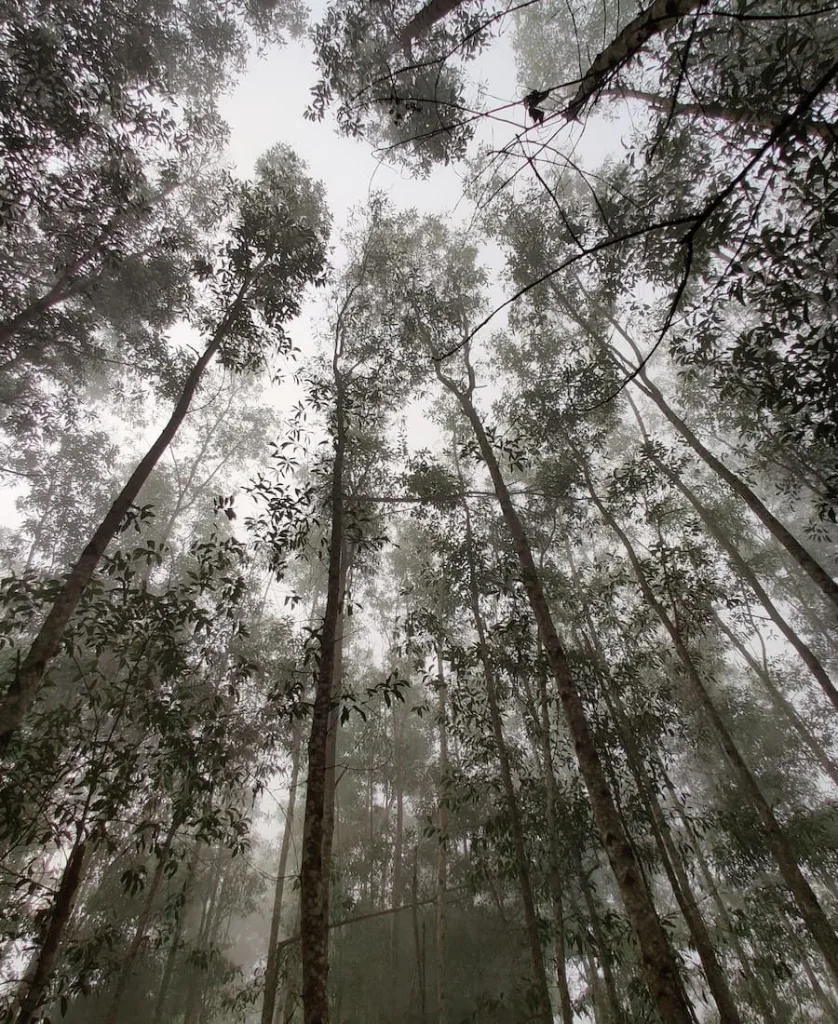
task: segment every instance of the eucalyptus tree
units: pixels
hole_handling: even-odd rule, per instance
[[[225,238],[217,246],[217,265],[204,265],[200,272],[205,281],[205,300],[194,312],[195,324],[208,338],[204,351],[184,374],[171,416],[90,537],[78,561],[67,576],[25,657],[15,670],[0,710],[0,737],[6,746],[22,723],[51,660],[60,649],[64,632],[101,558],[143,486],[184,420],[207,366],[218,356],[223,366],[239,371],[260,367],[271,350],[287,350],[289,343],[282,325],[298,311],[303,287],[318,280],[323,268],[328,220],[323,204],[322,188],[307,178],[300,160],[286,147],[278,146],[259,161],[254,183],[233,185],[231,193],[232,208]]]

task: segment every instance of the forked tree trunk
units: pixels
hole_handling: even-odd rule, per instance
[[[791,892],[801,918],[806,923],[834,978],[838,982],[838,938],[809,883],[801,871],[793,851],[757,782],[741,755],[723,719],[710,696],[676,625],[654,594],[632,545],[627,536],[601,502],[593,488],[584,464],[582,468],[593,501],[607,525],[616,534],[625,550],[645,599],[668,633],[690,684],[690,688],[710,723],[720,748],[743,792],[751,802],[761,821],[771,850],[776,860],[785,883]]]
[[[60,592],[17,671],[11,686],[0,704],[0,755],[6,749],[35,698],[49,662],[59,652],[65,630],[98,564],[138,494],[177,432],[186,415],[204,372],[221,347],[242,306],[247,285],[243,284],[236,298],[214,333],[204,352],[192,368],[169,420],[133,473],[90,539],[81,556],[66,578]]]
[[[500,507],[516,553],[521,577],[554,679],[600,838],[609,859],[627,915],[640,947],[644,977],[659,1015],[669,1024],[692,1024],[692,1015],[682,987],[675,960],[628,838],[621,823],[586,716],[583,703],[571,673],[564,649],[559,639],[523,525],[517,513],[493,449],[471,398],[471,390],[465,392],[436,366],[441,381],[454,395],[471,426],[482,457],[489,471]],[[473,373],[469,374],[473,391]]]

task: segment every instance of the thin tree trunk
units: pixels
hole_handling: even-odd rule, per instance
[[[188,896],[193,884],[199,848],[197,842],[193,848],[186,870],[186,877],[182,886],[179,904],[175,909],[176,918],[175,929],[171,939],[171,944],[166,958],[163,975],[151,1019],[153,1024],[162,1024],[166,1008],[169,993],[180,948],[185,922],[185,911]]]
[[[42,936],[37,954],[23,982],[23,993],[15,1019],[15,1024],[32,1024],[47,994],[47,989],[54,967],[64,930],[69,921],[85,867],[88,842],[79,836],[72,849],[62,875],[60,884]]]
[[[136,468],[89,541],[78,561],[65,579],[62,589],[44,621],[0,706],[0,755],[6,749],[35,697],[49,662],[59,651],[65,630],[102,556],[134,501],[183,421],[206,368],[219,350],[231,326],[239,314],[248,282],[245,282],[212,337],[204,352],[192,368],[168,422]]]
[[[777,112],[746,110],[737,110],[719,103],[705,102],[687,104],[673,103],[671,98],[641,90],[616,87],[618,88],[602,90],[602,94],[619,98],[640,100],[655,109],[665,111],[668,116],[690,116],[725,121],[732,124],[741,124],[760,130],[774,130],[781,124],[781,117]],[[835,140],[836,127],[826,122],[802,119],[795,124],[811,137],[831,141]]]
[[[661,860],[672,890],[688,928],[694,946],[698,955],[719,1014],[719,1024],[742,1024],[742,1020],[718,959],[710,936],[701,914],[682,860],[656,795],[648,783],[648,775],[617,696],[611,693],[607,682],[602,691],[606,704],[615,723],[643,804],[647,812]],[[594,642],[599,661],[603,653],[597,650]]]
[[[498,701],[497,682],[489,651],[481,609],[474,557],[474,540],[468,506],[464,503],[466,553],[469,567],[469,588],[471,609],[478,640],[478,654],[483,670],[492,731],[495,743],[503,788],[509,813],[520,893],[529,945],[537,1003],[537,1015],[544,1024],[552,1024],[552,1011],[529,869],[523,829],[503,727],[503,723]]]
[[[668,776],[662,771],[664,782],[671,801],[676,810],[684,828],[689,842],[689,847],[695,857],[704,886],[712,901],[718,916],[732,944],[740,965],[741,972],[754,1003],[758,1008],[764,1020],[769,1024],[777,1024],[782,1018],[782,1014],[771,1002],[753,970],[750,958],[743,946],[735,926],[731,919],[703,853],[700,838],[694,832],[682,805]]]
[[[766,671],[750,653],[740,639],[723,621],[714,611],[714,618],[720,631],[727,636],[733,646],[760,681],[773,704],[787,722],[795,731],[802,742],[808,749],[821,770],[838,786],[838,767],[799,715],[793,706],[778,689],[771,677],[770,672]]]
[[[597,956],[602,969],[607,1003],[608,1007],[607,1016],[610,1024],[622,1024],[625,1015],[617,991],[611,954],[601,923],[595,897],[580,855],[577,850],[577,869],[580,886],[597,948]]]
[[[838,584],[796,538],[770,511],[747,484],[729,469],[703,444],[680,416],[670,407],[657,387],[650,382],[643,370],[639,376],[643,381],[635,380],[635,384],[652,400],[664,416],[700,458],[734,491],[774,538],[815,584],[837,612],[838,610]]]
[[[709,534],[727,554],[743,581],[748,585],[780,632],[798,654],[836,710],[838,710],[838,691],[816,656],[776,607],[754,572],[708,510],[678,474],[673,472],[658,460],[652,460],[681,492],[697,512]]]
[[[540,737],[545,783],[545,815],[548,834],[548,881],[551,897],[556,965],[556,978],[563,1024],[573,1024],[573,1012],[568,984],[566,960],[564,911],[557,822],[558,791],[554,769],[550,737],[550,725],[547,681],[541,656],[538,675],[540,715]]]
[[[102,1019],[104,1024],[116,1024],[123,999],[134,971],[154,910],[154,905],[163,880],[168,858],[179,823],[174,816],[159,854],[154,873],[145,895],[133,938],[120,968],[116,985],[108,1009]]]
[[[421,1017],[424,1023],[426,1016],[426,1003],[425,956],[424,931],[424,922],[420,936],[418,889],[418,843],[414,848],[412,875],[412,891],[413,895],[412,910],[412,921],[416,967],[416,977],[418,993],[418,999]]]
[[[675,960],[628,838],[621,824],[586,717],[583,703],[572,676],[563,647],[559,639],[525,531],[516,511],[490,442],[471,398],[474,386],[474,373],[469,366],[470,388],[464,392],[435,365],[440,379],[456,397],[473,430],[482,456],[489,470],[500,507],[518,559],[521,576],[554,678],[600,837],[614,872],[627,915],[640,946],[645,980],[660,1015],[669,1024],[692,1024],[692,1015],[681,985]]]
[[[290,843],[294,825],[295,809],[299,775],[302,740],[302,719],[298,718],[295,723],[292,742],[291,761],[291,774],[286,812],[275,885],[269,936],[261,1020],[261,1024],[272,1024],[275,1011],[277,990],[279,978],[279,951],[277,946],[282,915],[282,906]]]
[[[336,659],[339,642],[342,593],[341,587],[344,540],[344,506],[343,483],[346,443],[346,426],[344,418],[344,386],[339,369],[340,343],[336,340],[333,368],[336,393],[335,408],[335,448],[331,487],[331,527],[325,612],[320,637],[320,653],[308,749],[308,773],[300,876],[301,884],[301,945],[304,1024],[329,1024],[328,981],[329,864],[324,861],[324,851],[331,844],[331,828],[326,828],[328,814],[327,773],[329,766],[329,734],[334,715],[333,698]]]
[[[593,304],[631,348],[641,369],[632,380],[636,387],[650,399],[701,460],[734,491],[774,538],[821,591],[834,610],[838,612],[838,584],[806,549],[770,511],[748,485],[735,474],[702,443],[684,420],[669,405],[660,390],[650,381],[640,352],[633,338],[620,322],[597,303],[577,277],[577,282],[583,295]],[[579,324],[600,347],[604,354],[619,366],[627,366],[632,370],[637,369],[611,346],[604,345],[598,331],[578,310],[568,305],[554,286],[554,291],[566,312]]]
[[[659,619],[669,635],[695,696],[711,724],[718,743],[743,791],[751,801],[760,819],[783,878],[793,896],[801,917],[808,927],[834,977],[838,980],[838,939],[811,887],[802,873],[792,850],[757,782],[739,752],[720,714],[706,689],[677,627],[652,591],[631,542],[601,502],[593,489],[587,469],[582,465],[592,499],[606,523],[618,537],[626,552],[646,601]]]
[[[441,643],[436,641],[436,652],[439,708],[439,740],[440,744],[439,765],[440,780],[438,809],[437,882],[436,916],[437,1024],[448,1024],[445,978],[447,965],[447,939],[446,898],[448,863],[448,813],[446,801],[446,790],[448,771],[447,702],[447,689],[442,656]]]
[[[404,770],[402,760],[402,731],[398,709],[394,705],[393,712],[393,753],[395,773],[394,785],[395,789],[396,812],[391,895],[391,903],[393,907],[401,906],[404,898],[403,861],[404,831]],[[401,925],[399,917],[395,914],[391,920],[390,944],[391,996],[391,1019],[396,1020],[396,1012],[401,1000],[400,967]]]

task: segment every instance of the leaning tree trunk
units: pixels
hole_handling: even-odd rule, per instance
[[[713,616],[718,628],[730,641],[732,645],[756,676],[777,710],[796,733],[803,744],[807,748],[822,771],[838,786],[838,765],[831,758],[823,746],[802,719],[794,707],[778,688],[771,676],[770,672],[759,663],[732,629],[714,611]]]
[[[291,837],[294,825],[295,809],[299,775],[302,739],[302,719],[298,718],[295,723],[292,744],[292,765],[287,806],[276,879],[268,945],[268,949],[261,1020],[261,1024],[272,1024],[275,1011],[277,990],[279,978],[279,958],[278,939],[282,913],[284,887]]]
[[[775,516],[744,481],[734,473],[701,442],[682,417],[673,410],[660,391],[649,379],[640,351],[631,335],[620,322],[599,305],[577,278],[581,293],[593,304],[631,348],[638,363],[639,371],[613,347],[602,341],[601,334],[588,319],[566,303],[555,286],[553,292],[568,315],[585,330],[594,342],[599,345],[604,357],[620,367],[628,366],[636,376],[632,377],[634,385],[653,402],[662,414],[698,457],[731,488],[799,567],[818,587],[834,611],[838,611],[838,584],[813,556]]]
[[[174,816],[158,856],[158,861],[150,884],[147,889],[130,946],[121,964],[116,985],[107,1010],[103,1018],[103,1024],[116,1024],[124,996],[134,972],[139,955],[146,938],[147,931],[154,909],[154,905],[163,880],[169,857],[179,822]]]
[[[497,681],[488,646],[480,604],[474,556],[474,541],[468,507],[464,505],[466,554],[468,562],[470,604],[478,641],[478,654],[483,670],[492,732],[495,743],[503,788],[510,820],[518,881],[531,957],[537,1003],[536,1018],[546,1024],[552,1024],[553,1018],[542,948],[519,806],[513,783],[509,756],[498,699]],[[464,485],[460,477],[461,491]]]
[[[327,781],[330,725],[334,719],[333,696],[336,660],[340,634],[342,569],[344,542],[344,506],[343,483],[346,446],[346,427],[344,419],[344,387],[338,365],[338,349],[336,345],[333,367],[336,390],[335,417],[335,449],[331,486],[331,524],[325,613],[319,641],[320,653],[308,746],[308,769],[300,877],[301,887],[301,923],[300,927],[304,1024],[328,1024],[329,1014],[327,985],[328,962],[329,865],[324,860],[324,846],[328,847],[326,823],[334,820],[327,812]]]
[[[517,513],[491,444],[471,399],[474,383],[470,372],[470,390],[464,391],[442,373],[437,364],[439,378],[457,399],[473,430],[479,449],[489,471],[497,498],[518,559],[520,574],[556,685],[600,838],[608,856],[631,926],[640,946],[645,980],[660,1015],[668,1024],[692,1024],[692,1015],[682,987],[676,963],[628,837],[620,820],[586,716],[584,706],[571,673],[564,649],[559,639],[523,525]]]
[[[809,883],[800,869],[793,851],[757,782],[741,755],[723,719],[709,694],[677,627],[661,603],[655,596],[629,539],[596,495],[586,468],[582,466],[591,497],[608,527],[616,534],[625,550],[645,599],[669,635],[689,682],[692,691],[710,723],[719,745],[739,784],[758,814],[784,881],[792,894],[800,916],[808,927],[834,978],[838,983],[838,938]]]
[[[670,468],[660,459],[653,455],[652,462],[681,493],[694,508],[711,537],[728,556],[745,584],[749,587],[760,602],[771,620],[799,656],[834,707],[838,710],[838,691],[824,668],[814,653],[793,628],[773,602],[754,571],[712,513],[686,483],[681,475]],[[643,419],[634,401],[627,395],[628,401],[645,441],[650,440]]]
[[[52,908],[47,918],[38,951],[22,984],[23,993],[13,1024],[32,1024],[36,1018],[38,1011],[45,999],[49,982],[55,963],[63,934],[71,915],[76,897],[84,872],[88,842],[79,836],[74,845],[64,869]]]
[[[162,455],[170,444],[185,417],[206,368],[219,350],[242,307],[246,285],[244,284],[214,333],[204,352],[192,368],[168,422],[130,477],[108,512],[94,532],[78,561],[67,576],[60,592],[17,671],[11,686],[0,704],[0,754],[4,751],[13,737],[35,697],[49,662],[59,652],[64,632],[98,564],[128,511]]]

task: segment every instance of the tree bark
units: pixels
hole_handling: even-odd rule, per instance
[[[320,636],[320,654],[308,747],[308,773],[300,876],[301,884],[301,927],[302,988],[304,1024],[328,1024],[328,954],[329,864],[324,861],[324,853],[330,848],[332,829],[325,826],[330,819],[327,805],[334,802],[328,799],[329,735],[335,712],[333,701],[335,666],[340,637],[342,558],[344,547],[344,507],[343,482],[346,448],[346,429],[344,407],[344,386],[339,368],[340,349],[336,342],[333,364],[335,387],[335,449],[331,486],[331,524],[325,613]]]
[[[437,669],[439,709],[439,740],[440,744],[439,765],[440,782],[439,789],[438,816],[437,876],[436,919],[436,952],[437,1024],[448,1024],[445,977],[447,965],[447,940],[446,897],[448,866],[448,815],[445,790],[449,768],[447,728],[447,685],[444,672],[441,644],[437,639],[435,646]]]
[[[553,936],[556,961],[556,978],[563,1024],[573,1024],[573,1012],[569,989],[566,962],[564,908],[560,863],[557,814],[558,794],[550,740],[550,724],[547,681],[541,656],[538,675],[540,723],[539,736],[541,748],[545,783],[545,815],[548,834],[548,881],[551,897],[553,920]]]
[[[710,723],[719,745],[743,792],[752,803],[760,819],[783,878],[793,896],[800,916],[808,927],[834,977],[838,982],[838,939],[814,892],[801,871],[793,852],[757,782],[743,759],[704,684],[677,627],[652,591],[631,542],[596,495],[586,469],[582,466],[591,497],[607,525],[618,537],[626,552],[645,599],[668,633],[690,684],[692,691]]]
[[[468,506],[464,503],[466,553],[469,567],[469,588],[471,609],[478,640],[478,654],[483,670],[492,731],[497,753],[501,779],[510,820],[520,893],[530,951],[537,1004],[537,1018],[544,1024],[552,1024],[552,1011],[530,875],[522,822],[514,786],[499,704],[497,682],[488,646],[481,609],[474,554],[474,540]]]
[[[644,977],[658,1011],[667,1024],[692,1024],[692,1015],[681,985],[675,960],[612,797],[585,713],[584,706],[571,673],[564,649],[559,639],[523,525],[516,511],[490,442],[471,398],[474,385],[474,373],[469,366],[470,391],[463,391],[435,365],[441,381],[455,396],[474,433],[480,451],[489,471],[503,516],[517,556],[521,577],[556,685],[600,837],[614,872],[627,915],[641,950]]]
[[[758,678],[773,704],[810,752],[821,770],[838,786],[838,765],[832,760],[823,746],[812,733],[793,706],[780,691],[772,679],[770,672],[763,668],[747,649],[738,636],[714,612],[714,618],[720,631],[727,637],[736,650]]]
[[[89,842],[79,836],[72,849],[62,875],[60,884],[40,942],[40,946],[29,971],[24,979],[22,996],[15,1019],[15,1024],[32,1024],[47,994],[47,989],[54,967],[63,934],[71,916],[77,893],[83,876]]]
[[[650,39],[674,26],[678,21],[692,13],[700,4],[701,0],[652,0],[654,1],[622,29],[608,46],[600,52],[583,75],[574,97],[565,108],[564,115],[568,120],[577,118],[583,107],[616,72],[621,67],[635,56]]]
[[[730,539],[718,525],[709,511],[679,475],[655,458],[654,462],[686,498],[698,514],[709,534],[729,557],[743,581],[748,585],[780,632],[797,653],[834,707],[838,711],[838,690],[814,653],[787,621],[773,602],[756,575]]]
[[[159,854],[154,873],[145,895],[133,938],[120,968],[116,985],[112,995],[108,1009],[103,1018],[103,1024],[116,1024],[123,999],[134,971],[148,928],[154,909],[154,905],[163,880],[168,858],[178,826],[178,819],[174,816]]]
[[[411,19],[403,29],[399,38],[399,44],[402,49],[409,52],[413,40],[425,33],[438,22],[454,11],[468,0],[429,0]]]
[[[282,915],[282,906],[289,851],[294,822],[301,754],[302,738],[302,718],[295,720],[292,744],[291,761],[291,774],[286,812],[275,885],[269,936],[265,978],[265,985],[261,1016],[261,1024],[272,1024],[275,1011],[277,990],[279,979],[279,952],[278,945],[279,931]]]
[[[242,307],[247,281],[218,326],[204,352],[192,368],[168,422],[136,468],[89,541],[78,561],[68,575],[61,590],[33,642],[0,706],[0,755],[5,751],[35,698],[49,662],[59,652],[64,632],[99,562],[129,509],[182,423],[206,368],[217,353]]]

